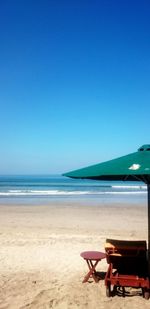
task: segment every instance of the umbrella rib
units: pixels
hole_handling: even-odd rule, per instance
[[[146,183],[147,185],[148,183],[147,177],[146,177],[143,175],[141,175],[141,177],[142,181]]]
[[[143,180],[142,181],[146,183],[147,183],[147,182],[143,175],[139,175],[141,176],[139,177],[136,175],[132,175],[133,177],[134,178],[138,180],[139,181]]]

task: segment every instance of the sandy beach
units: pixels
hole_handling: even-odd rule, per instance
[[[82,283],[83,278],[87,271],[87,266],[84,260],[80,256],[80,252],[90,250],[104,251],[105,239],[108,237],[122,239],[147,239],[147,209],[146,205],[117,205],[108,204],[102,205],[83,204],[79,201],[73,202],[68,201],[64,202],[59,201],[48,205],[0,205],[0,309],[18,309],[59,308],[64,309],[87,308],[91,309],[100,308],[149,308],[150,303],[142,297],[140,290],[131,290],[129,296],[123,297],[116,296],[107,298],[103,279],[96,283],[91,280],[87,283]],[[102,274],[106,271],[107,267],[106,261],[104,260],[99,263],[98,269]]]

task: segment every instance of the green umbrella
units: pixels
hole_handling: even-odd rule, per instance
[[[142,181],[147,184],[148,198],[148,265],[149,277],[150,275],[150,145],[144,145],[137,150],[139,151],[109,161],[83,168],[63,174],[63,176],[74,178],[86,179],[103,180],[111,180],[134,181]]]

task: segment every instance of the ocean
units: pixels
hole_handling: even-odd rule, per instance
[[[0,176],[0,204],[8,204],[29,203],[34,204],[36,203],[43,204],[58,200],[85,200],[105,201],[109,199],[109,201],[118,202],[122,201],[126,202],[135,203],[138,201],[144,202],[147,198],[147,189],[145,184],[141,182],[112,182],[104,181],[84,180],[72,179],[58,175],[28,176],[26,175],[22,176]]]

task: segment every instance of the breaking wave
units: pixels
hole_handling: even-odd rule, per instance
[[[73,196],[90,195],[127,195],[132,194],[130,195],[137,194],[146,194],[146,191],[117,191],[91,191],[93,190],[87,191],[72,191],[54,190],[10,190],[6,192],[0,192],[0,196],[3,197],[11,197],[16,196],[14,197],[25,196],[46,196]]]

